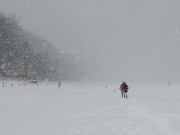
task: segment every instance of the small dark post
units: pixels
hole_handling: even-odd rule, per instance
[[[3,82],[3,86],[4,88],[4,84]]]
[[[171,84],[169,81],[169,86],[170,88]]]
[[[59,88],[61,86],[61,82],[59,82],[58,85]]]

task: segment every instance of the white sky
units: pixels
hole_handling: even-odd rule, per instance
[[[105,78],[108,81],[115,79],[119,80],[136,81],[180,81],[180,52],[179,54],[180,46],[180,0],[151,0],[147,1],[141,0],[12,0],[0,0],[0,11],[7,13],[14,13],[20,17],[20,22],[24,28],[33,33],[38,34],[42,37],[48,40],[61,50],[63,49],[68,50],[73,50],[77,51],[79,56],[90,64],[89,75],[96,74],[99,79]]]

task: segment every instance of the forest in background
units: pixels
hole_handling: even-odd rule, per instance
[[[6,15],[0,11],[0,76],[7,78],[17,78],[25,80],[33,79],[48,80],[54,81],[65,80],[78,80],[82,79],[83,73],[83,68],[80,58],[75,54],[71,52],[61,53],[48,41],[38,36],[26,31],[21,27],[16,15],[10,14],[11,15]]]

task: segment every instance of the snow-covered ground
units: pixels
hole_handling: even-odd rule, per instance
[[[0,135],[180,135],[180,86],[174,84],[170,87],[166,84],[159,85],[153,84],[129,84],[130,89],[128,95],[130,99],[122,99],[121,94],[118,88],[120,84],[109,84],[106,89],[105,84],[101,83],[97,84],[91,83],[65,83],[59,88],[57,84],[55,85],[27,86],[15,84],[14,83],[12,88],[11,84],[7,85],[3,88],[1,82],[0,87]]]

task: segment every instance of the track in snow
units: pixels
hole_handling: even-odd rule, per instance
[[[129,94],[130,99],[121,99],[121,93],[117,90],[113,93],[113,86],[105,88],[99,84],[97,85],[71,84],[67,84],[59,88],[54,86],[44,87],[40,86],[31,88],[30,87],[22,88],[1,90],[0,95],[1,99],[0,106],[3,111],[0,112],[0,134],[7,135],[54,135],[116,135],[178,135],[169,125],[169,121],[164,117],[160,117],[150,109],[144,107],[141,103],[145,100],[138,97],[141,97],[133,94],[133,92]]]

